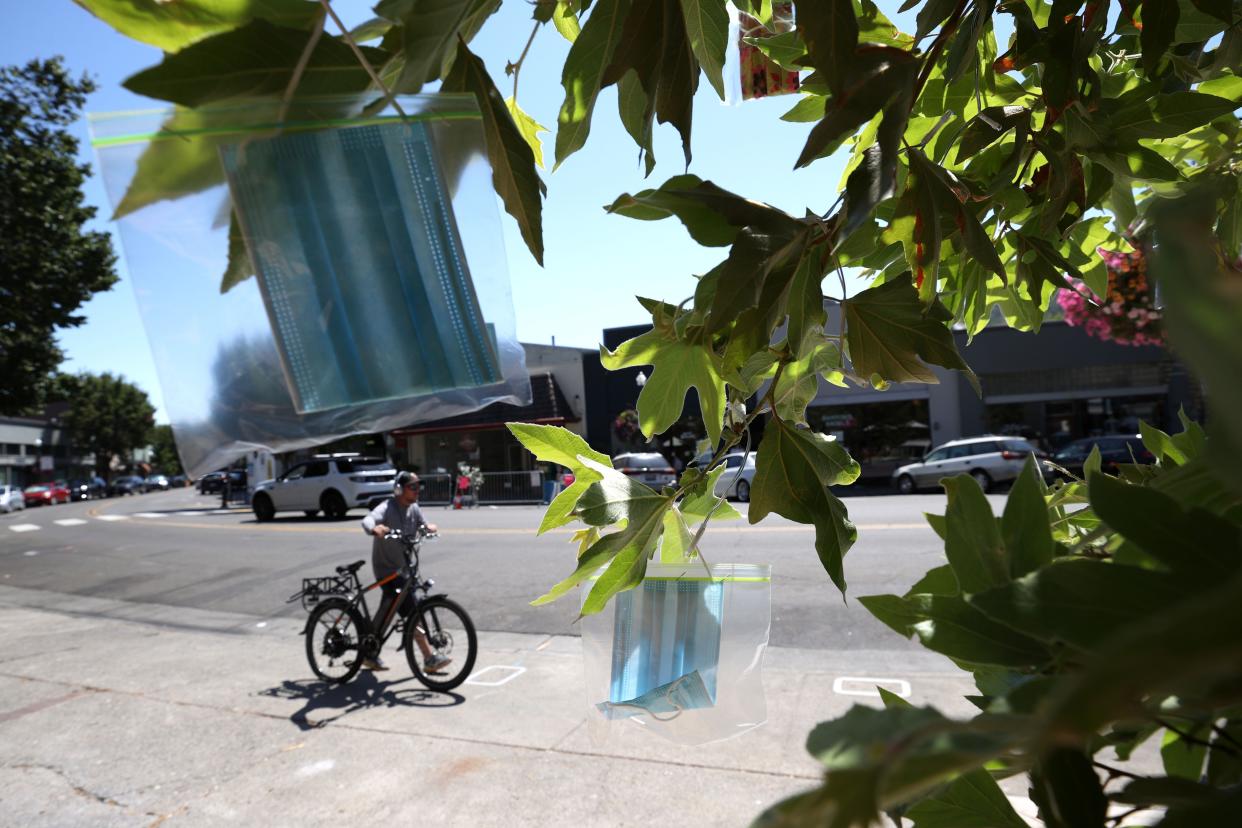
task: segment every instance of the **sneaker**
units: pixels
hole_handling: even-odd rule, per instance
[[[364,659],[361,666],[365,669],[373,671],[383,671],[388,669],[381,658],[377,657]]]
[[[424,670],[429,673],[436,673],[440,672],[452,662],[452,658],[439,654],[435,654],[428,658],[424,664]]]

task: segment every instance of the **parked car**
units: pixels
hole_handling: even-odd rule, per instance
[[[205,474],[198,480],[197,487],[200,494],[208,494],[220,492],[223,487],[225,478],[227,473],[226,470],[219,470]]]
[[[0,512],[7,513],[18,510],[24,509],[26,505],[23,493],[21,489],[15,486],[7,485],[0,485]]]
[[[624,453],[612,459],[614,467],[623,473],[657,489],[663,486],[676,484],[676,472],[662,454],[654,452],[644,452],[642,453]]]
[[[108,485],[108,492],[110,496],[114,496],[135,495],[143,492],[143,478],[135,476],[123,476],[113,479]]]
[[[143,482],[143,487],[145,492],[158,491],[164,491],[170,488],[169,479],[163,475],[150,475]]]
[[[188,477],[183,474],[178,474],[169,478],[169,488],[181,488],[186,487],[189,483]]]
[[[903,465],[892,473],[892,482],[902,494],[912,494],[920,489],[934,487],[942,478],[969,473],[986,493],[993,485],[1016,480],[1029,454],[1035,454],[1039,459],[1040,453],[1027,440],[990,435],[980,437],[950,441],[932,450],[919,462]]]
[[[749,455],[742,453],[729,453],[723,459],[724,471],[717,479],[714,489],[715,496],[747,502],[750,500],[750,492],[756,470],[756,453],[752,451]]]
[[[1122,434],[1085,438],[1071,442],[1056,452],[1051,459],[1054,464],[1061,467],[1076,477],[1082,478],[1084,473],[1083,467],[1094,446],[1099,446],[1101,458],[1101,470],[1110,474],[1117,474],[1119,464],[1150,464],[1155,462],[1155,457],[1148,451],[1138,434]],[[1065,477],[1054,469],[1054,473],[1058,476]]]
[[[33,485],[26,488],[23,493],[26,506],[52,505],[58,503],[67,503],[69,499],[69,490],[63,486],[54,483]]]
[[[106,495],[106,485],[102,479],[95,477],[88,480],[82,480],[72,481],[69,486],[70,499],[75,500],[87,500],[101,498]]]
[[[276,479],[264,481],[256,485],[251,502],[257,520],[268,521],[279,511],[302,511],[310,518],[322,511],[329,518],[343,518],[350,508],[369,508],[391,494],[397,469],[385,459],[361,456],[357,454],[318,455],[310,461],[295,466]]]

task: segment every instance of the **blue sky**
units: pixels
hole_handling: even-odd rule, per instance
[[[512,220],[503,215],[504,243],[513,290],[518,336],[523,341],[595,348],[604,328],[650,321],[633,296],[644,295],[679,302],[693,292],[694,278],[723,258],[724,250],[698,247],[676,221],[640,222],[606,214],[602,208],[620,194],[655,185],[684,171],[679,136],[671,126],[657,127],[654,152],[659,163],[649,179],[644,179],[637,149],[616,117],[616,90],[608,89],[598,98],[588,144],[555,172],[543,171],[549,193],[544,205],[545,268],[534,264]],[[791,96],[724,106],[707,83],[701,80],[694,117],[691,172],[731,190],[799,214],[807,207],[821,213],[834,202],[844,159],[839,155],[795,172],[792,168],[810,127],[778,120],[797,98]],[[0,31],[0,62],[13,65],[37,57],[63,56],[71,71],[91,73],[99,87],[86,106],[90,114],[159,106],[122,88],[123,79],[161,60],[160,51],[123,37],[69,0],[42,0],[36,3],[5,2],[5,25]],[[68,359],[67,371],[119,372],[148,392],[165,420],[160,384],[125,265],[125,255],[114,232],[121,282],[110,292],[97,296],[85,308],[87,324],[59,335]],[[570,45],[549,25],[536,38],[521,73],[519,104],[542,124],[553,128],[563,96],[559,72]],[[484,60],[504,95],[512,90],[503,66],[519,55],[531,28],[528,3],[506,0],[501,11],[489,21],[471,46]],[[87,202],[99,207],[98,227],[109,230],[110,205],[97,175],[85,185]],[[348,26],[370,18],[370,3],[337,0],[333,5]],[[98,170],[84,119],[72,129],[82,143],[82,158]],[[545,139],[545,163],[551,164],[553,134]],[[894,3],[879,3],[891,16]]]

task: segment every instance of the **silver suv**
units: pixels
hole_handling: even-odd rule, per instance
[[[350,508],[369,508],[391,494],[396,468],[384,458],[367,458],[353,453],[317,456],[293,467],[276,479],[257,484],[251,501],[254,514],[259,521],[268,521],[279,511],[301,511],[313,518],[321,509],[328,518],[342,519]]]
[[[892,473],[892,481],[902,494],[912,494],[923,488],[935,487],[942,478],[966,473],[971,475],[985,492],[997,483],[1010,482],[1019,475],[1028,454],[1035,454],[1038,458],[1041,454],[1028,441],[1018,438],[991,435],[980,437],[950,441],[928,453],[922,461],[901,466]]]

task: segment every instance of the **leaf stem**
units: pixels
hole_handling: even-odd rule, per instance
[[[284,92],[276,120],[279,125],[284,123],[294,95],[311,57],[323,33],[326,20],[326,14],[320,13],[316,17],[309,39],[300,56]]]
[[[513,77],[513,90],[512,94],[514,102],[517,103],[518,85],[520,71],[530,49],[534,39],[543,23],[536,21],[534,26],[519,57],[516,62],[510,63],[508,68],[511,70]]]
[[[385,103],[390,103],[403,119],[408,117],[396,99],[394,94],[379,77],[357,44],[354,39],[330,5],[330,0],[320,0],[321,6],[332,19],[341,33],[342,38],[352,51],[362,67],[371,79],[384,94]]]
[[[1117,777],[1123,777],[1136,780],[1144,779],[1144,777],[1110,766],[1093,759],[1092,765],[1109,773],[1110,780]]]
[[[1192,734],[1182,730],[1160,717],[1156,717],[1155,721],[1167,730],[1175,734],[1186,743],[1220,751],[1233,758],[1242,758],[1242,754],[1232,748],[1197,737]]]

